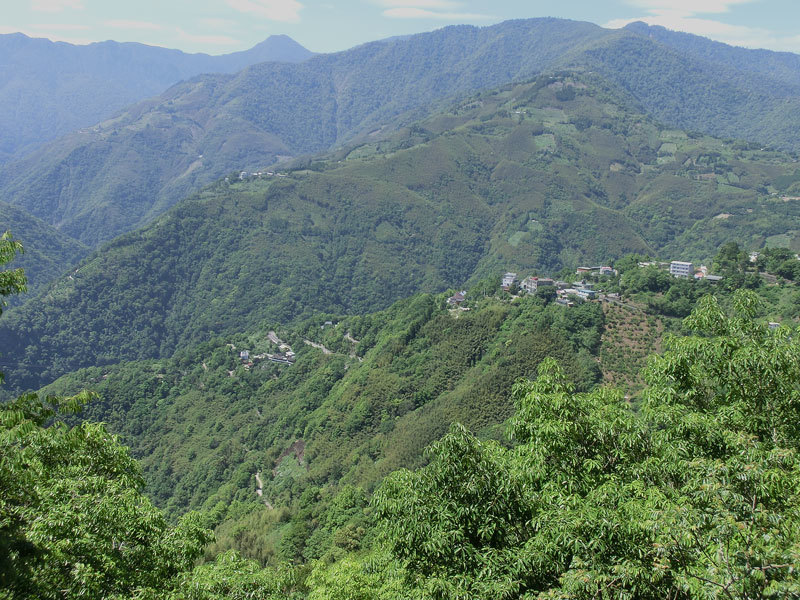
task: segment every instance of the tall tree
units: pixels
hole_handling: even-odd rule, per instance
[[[169,526],[161,512],[141,493],[144,483],[138,465],[114,436],[102,424],[84,423],[71,427],[57,420],[62,414],[76,412],[89,397],[88,392],[65,400],[52,398],[42,401],[34,394],[28,394],[0,407],[0,536],[2,542],[0,567],[0,597],[23,598],[131,597],[137,592],[165,590],[177,574],[190,569],[211,537],[198,514],[189,514],[173,527]]]
[[[0,237],[0,275],[0,315],[2,315],[2,309],[7,304],[4,297],[26,291],[27,280],[22,268],[10,269],[6,269],[2,267],[12,261],[17,254],[22,252],[23,248],[21,243],[13,238],[10,232],[6,231]],[[0,384],[3,380],[4,375],[0,371]]]

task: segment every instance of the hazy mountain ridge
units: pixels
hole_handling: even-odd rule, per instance
[[[136,43],[100,42],[83,46],[32,38],[19,33],[0,35],[0,130],[4,131],[0,144],[0,163],[21,156],[42,143],[79,128],[88,126],[137,101],[160,93],[173,84],[203,73],[232,73],[257,62],[270,61],[300,62],[314,55],[286,36],[272,36],[249,50],[221,55],[194,54]]]
[[[671,30],[658,26],[653,26],[640,22],[628,24],[625,29],[681,51],[700,60],[729,69],[728,74],[737,71],[781,82],[788,88],[771,90],[778,94],[784,93],[795,95],[800,91],[800,55],[790,52],[780,52],[763,49],[752,49],[734,46],[692,34]]]
[[[701,38],[668,34],[639,27],[610,31],[591,24],[553,19],[531,19],[484,27],[456,26],[407,38],[369,43],[344,52],[317,56],[300,64],[259,63],[233,76],[200,77],[177,86],[160,96],[130,108],[112,120],[54,142],[26,160],[0,170],[0,188],[8,199],[92,246],[145,223],[190,192],[232,170],[260,171],[281,157],[320,152],[342,143],[384,136],[394,128],[434,112],[447,99],[562,66],[593,70],[622,86],[649,114],[668,125],[791,148],[800,137],[800,101],[790,93],[798,78],[791,55],[766,54],[764,70],[755,72],[764,52],[731,49]],[[749,58],[744,71],[735,67],[742,53]]]
[[[611,35],[577,57],[566,61],[570,66],[594,68],[635,97],[643,110],[666,125],[732,139],[746,140],[789,151],[797,151],[800,131],[800,90],[796,82],[800,75],[800,66],[787,72],[777,60],[759,60],[747,54],[748,60],[741,60],[748,68],[740,68],[739,52],[760,54],[767,51],[736,49],[725,46],[726,52],[717,51],[719,43],[686,34],[658,37],[628,35],[623,31],[616,35]],[[767,53],[769,59],[779,53]],[[755,69],[754,64],[761,64],[761,70]],[[773,76],[773,65],[778,75]]]
[[[271,134],[258,130],[234,116],[212,113],[205,104],[218,93],[218,89],[230,76],[204,76],[201,86],[192,83],[178,84],[165,97],[188,87],[192,92],[166,101],[170,109],[166,111],[153,110],[153,102],[143,102],[92,129],[83,130],[51,144],[0,174],[0,181],[7,181],[3,174],[19,177],[8,191],[24,207],[73,237],[95,246],[143,223],[154,209],[158,215],[174,203],[173,199],[187,196],[208,180],[210,159],[203,153],[212,154],[219,163],[239,165],[254,160],[248,153],[270,151],[276,153],[285,152],[285,146]],[[60,157],[54,164],[47,161],[54,153]],[[168,195],[169,201],[159,198],[160,191]],[[42,157],[49,163],[46,168],[41,166]],[[125,137],[125,143],[118,143],[119,137]]]
[[[401,40],[366,44],[338,54],[321,55],[299,65],[259,63],[233,76],[205,76],[177,85],[159,97],[131,107],[109,122],[68,136],[45,147],[28,159],[0,170],[0,188],[10,200],[89,244],[96,244],[136,227],[192,191],[233,169],[251,170],[265,167],[279,157],[318,152],[356,136],[383,128],[402,113],[407,121],[431,112],[436,104],[446,98],[538,72],[580,40],[602,35],[603,30],[591,24],[546,19],[505,23],[501,29],[458,26]],[[129,153],[142,162],[135,172],[130,172]],[[105,223],[102,229],[94,226],[97,221]]]

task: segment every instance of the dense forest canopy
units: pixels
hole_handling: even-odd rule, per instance
[[[508,424],[513,447],[481,441],[458,425],[430,450],[431,464],[414,473],[401,471],[387,478],[375,499],[378,517],[391,549],[425,597],[563,598],[624,597],[649,598],[789,597],[798,591],[797,565],[800,560],[798,494],[798,343],[786,329],[773,332],[752,320],[759,299],[751,292],[736,293],[733,314],[727,316],[712,298],[705,298],[686,323],[695,336],[668,339],[666,353],[653,359],[645,372],[648,385],[638,412],[624,402],[620,391],[603,388],[577,395],[553,360],[542,362],[538,379],[514,386],[517,413]]]
[[[622,392],[605,386],[578,393],[553,358],[541,359],[535,381],[520,380],[513,389],[515,412],[507,422],[508,442],[479,438],[459,424],[427,450],[428,463],[415,471],[400,470],[388,475],[369,501],[352,487],[345,486],[317,520],[331,529],[326,558],[309,563],[307,568],[287,566],[263,568],[230,550],[194,567],[211,535],[214,513],[188,513],[172,526],[142,493],[144,482],[137,464],[103,425],[86,422],[70,425],[59,415],[79,410],[92,395],[86,392],[64,399],[27,394],[0,407],[0,487],[3,491],[0,518],[5,559],[0,564],[4,598],[28,597],[311,598],[622,598],[731,598],[788,597],[800,591],[796,569],[800,556],[800,469],[797,455],[800,341],[786,328],[773,329],[755,319],[761,301],[753,291],[737,291],[728,314],[713,297],[706,297],[684,323],[693,335],[668,337],[664,354],[653,357],[644,373],[646,385],[637,408],[624,401]],[[18,271],[2,271],[3,295],[21,290],[24,283]],[[2,248],[5,263],[20,249],[6,236]],[[290,522],[297,529],[308,514]]]

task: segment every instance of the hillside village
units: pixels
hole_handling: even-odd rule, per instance
[[[249,349],[243,349],[239,351],[239,357],[245,370],[253,367],[260,361],[265,360],[281,364],[290,365],[294,363],[296,359],[296,355],[291,346],[280,339],[274,331],[270,330],[267,337],[270,342],[278,347],[278,352],[267,353],[251,354]],[[237,349],[231,345],[232,349]]]
[[[582,279],[571,282],[554,279],[550,277],[529,276],[520,280],[517,272],[506,272],[502,277],[500,286],[502,290],[516,298],[522,295],[551,295],[555,303],[567,307],[573,306],[576,300],[581,301],[604,300],[619,301],[620,296],[618,292],[604,293],[604,288],[598,285],[604,278],[619,277],[619,271],[609,266],[579,266],[574,273]],[[643,261],[637,263],[639,268],[648,268],[653,267],[667,272],[676,278],[703,280],[713,283],[721,281],[723,276],[711,274],[705,265],[696,266],[690,262],[673,260],[669,262],[657,261]],[[452,307],[459,307],[463,310],[468,310],[463,304],[467,298],[467,290],[462,290],[447,299],[447,304]],[[595,280],[590,282],[586,277],[590,277]],[[755,261],[751,254],[751,262]],[[757,259],[758,253],[753,253]]]

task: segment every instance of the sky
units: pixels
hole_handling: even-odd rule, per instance
[[[800,53],[800,0],[561,0],[557,2],[540,0],[0,0],[0,33],[22,32],[26,35],[79,44],[108,40],[131,41],[195,52],[219,54],[248,49],[273,34],[286,34],[310,50],[317,52],[334,52],[377,39],[434,30],[452,24],[489,25],[510,19],[551,16],[592,22],[605,27],[617,28],[638,20],[707,37],[734,45]]]

